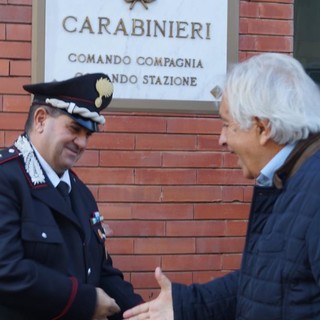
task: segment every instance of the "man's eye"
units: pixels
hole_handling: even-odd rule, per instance
[[[69,127],[72,132],[78,132],[80,130],[79,127],[75,126],[71,126]]]

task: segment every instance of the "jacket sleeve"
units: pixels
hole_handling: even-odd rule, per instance
[[[113,267],[112,259],[109,253],[105,262],[104,263],[103,271],[101,279],[101,286],[107,294],[115,299],[122,312],[107,319],[114,320],[123,320],[122,316],[123,312],[143,302],[142,297],[134,292],[133,286],[128,282],[124,280],[123,275],[121,271]]]
[[[204,284],[194,284],[189,286],[172,283],[172,292],[174,315],[174,320],[235,320],[237,297],[237,289],[239,273],[240,272],[236,271],[227,275]]]

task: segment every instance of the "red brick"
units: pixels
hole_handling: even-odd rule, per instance
[[[237,155],[233,154],[232,154],[229,152],[224,152],[223,155],[223,167],[226,168],[239,168],[238,159],[239,159]]]
[[[161,257],[159,256],[150,256],[152,255],[144,256],[140,256],[136,255],[132,256],[126,255],[113,255],[113,259],[114,265],[117,269],[118,268],[123,271],[149,271],[153,270],[158,266],[160,265]]]
[[[221,129],[221,120],[217,116],[213,116],[210,118],[167,118],[168,125],[167,132],[174,133],[186,133],[207,134],[219,134]]]
[[[4,95],[3,110],[7,112],[26,112],[29,110],[30,106],[30,97],[25,95]]]
[[[24,114],[12,113],[2,113],[0,119],[0,128],[3,130],[12,130],[10,129],[17,130],[23,130],[26,118]]]
[[[95,150],[91,150],[87,149],[76,164],[76,167],[80,167],[83,166],[88,167],[93,167],[98,166],[99,162],[99,152]],[[74,169],[78,172],[78,168]],[[79,171],[80,173],[81,175],[81,171]]]
[[[90,139],[88,148],[95,148],[103,150],[134,150],[135,138],[134,134],[128,133],[130,134],[115,133],[117,134],[99,132],[99,133],[93,135]]]
[[[222,157],[221,153],[205,152],[185,152],[179,151],[181,152],[163,152],[163,167],[193,167],[195,168],[200,167],[220,167],[222,164]]]
[[[133,254],[134,252],[133,247],[134,249],[133,243],[134,245],[134,241],[131,237],[131,239],[125,238],[127,239],[119,238],[115,238],[109,237],[108,239],[107,237],[106,243],[107,251],[112,255],[114,254],[112,253],[121,254]]]
[[[6,34],[5,29],[6,25],[2,23],[0,23],[0,41],[3,40],[5,40]]]
[[[245,188],[244,189],[244,201],[249,202],[251,202],[252,198],[253,190],[253,186]]]
[[[17,138],[20,133],[21,135],[21,129],[17,131],[11,130],[13,131],[6,131],[5,134],[5,146],[7,146],[8,147],[12,145]],[[1,116],[2,118],[2,115]],[[25,118],[26,120],[26,117]]]
[[[99,186],[98,200],[101,201],[126,202],[156,202],[160,201],[161,197],[161,188],[156,186],[148,186],[147,188],[144,186]]]
[[[0,60],[0,76],[8,76],[9,74],[9,60],[3,59],[5,60]],[[2,88],[1,91],[2,93]]]
[[[196,136],[188,135],[172,135],[152,134],[144,135],[146,134],[136,135],[136,149],[147,150],[195,150],[197,141]]]
[[[200,238],[196,239],[196,252],[199,253],[240,253],[243,251],[244,243],[244,238],[242,237],[221,237],[215,238],[212,237],[208,238]]]
[[[100,203],[99,206],[100,213],[104,216],[107,221],[111,220],[132,219],[132,211],[131,204],[125,204],[111,203],[113,204],[107,203]]]
[[[202,135],[198,136],[198,147],[197,149],[202,151],[206,150],[217,151],[222,152],[220,151],[224,148],[219,145],[219,135]]]
[[[269,0],[248,0],[246,1],[257,2],[259,3],[260,1],[261,3],[266,2],[281,3],[286,3],[291,4],[295,1],[293,0],[271,0],[273,1]]]
[[[293,46],[293,37],[285,36],[267,36],[245,35],[241,35],[239,41],[239,46],[240,50],[252,51],[267,52],[278,52],[287,53],[292,52]]]
[[[238,201],[244,201],[244,188],[240,187],[242,186],[238,186],[234,185],[236,186],[223,186],[222,189],[222,200],[227,202]]]
[[[229,220],[226,224],[226,235],[229,236],[242,236],[246,235],[247,227],[247,222],[245,221],[233,221]]]
[[[196,237],[219,236],[224,236],[226,233],[226,221],[217,221],[210,220],[206,221],[166,221],[166,236],[172,237],[178,235],[182,237]]]
[[[197,184],[202,184],[225,185],[239,185],[237,184],[244,185],[252,183],[248,179],[244,178],[242,170],[237,169],[235,170],[203,169],[198,169],[197,180]]]
[[[194,215],[195,219],[202,219],[206,220],[215,219],[247,219],[249,214],[250,204],[242,203],[209,203],[207,204],[196,204],[194,209],[195,211]]]
[[[23,5],[32,5],[32,0],[7,0],[8,2],[8,4]]]
[[[161,189],[163,190],[162,195],[162,201],[167,202],[189,202],[216,201],[220,201],[222,197],[221,188],[212,186],[199,186],[195,185],[195,186],[165,186]]]
[[[99,167],[92,168],[84,167],[85,168],[78,167],[76,171],[79,176],[87,183],[92,184],[132,184],[134,180],[133,173],[133,169],[110,169]]]
[[[293,35],[293,26],[292,21],[284,20],[277,20],[255,19],[247,19],[246,24],[247,33],[252,34],[254,34],[259,35],[257,34],[266,35],[285,35],[283,36]]]
[[[31,41],[32,28],[31,25],[21,24],[7,24],[6,27],[7,32],[6,35],[6,39],[10,41]]]
[[[149,236],[160,237],[165,235],[165,223],[160,221],[148,221],[148,224],[144,221],[108,221],[108,224],[113,231],[113,236],[126,236],[124,237],[133,236],[140,236],[145,237]]]
[[[269,18],[278,19],[293,20],[294,13],[294,9],[293,5],[289,4],[277,3],[265,3],[259,5],[259,16],[262,18]]]
[[[132,273],[131,280],[135,288],[139,288],[143,287],[148,288],[157,288],[160,286],[159,285],[155,279],[154,272],[150,273],[151,272],[145,272],[141,273]],[[162,270],[164,273],[172,282],[188,284],[191,284],[193,276],[191,272],[167,272],[164,270]]]
[[[0,58],[21,59],[31,59],[31,43],[25,42],[16,42],[0,41]]]
[[[100,165],[108,167],[157,167],[161,166],[161,152],[143,151],[100,151]]]
[[[111,132],[140,132],[144,133],[149,132],[155,133],[156,132],[166,132],[166,119],[162,117],[158,116],[151,117],[149,116],[141,116],[119,115],[111,115],[106,114],[106,120],[107,118],[106,124],[104,130]]]
[[[4,141],[4,132],[2,131],[0,131],[0,148],[2,148],[6,147]]]
[[[267,18],[272,19],[276,19],[293,20],[293,6],[289,4],[277,3],[258,3],[253,1],[249,2],[241,1],[240,6],[240,16],[242,17],[261,18],[259,19]]]
[[[196,184],[197,171],[193,169],[137,169],[135,172],[135,183],[139,185],[140,184],[155,185],[168,185],[172,184],[176,185],[187,184]]]
[[[8,94],[25,94],[25,92],[22,87],[25,84],[30,82],[30,79],[25,77],[6,77],[4,78],[0,77],[0,84],[1,92]]]
[[[15,61],[10,61],[10,75],[13,76],[29,76],[31,73],[31,65],[30,61],[19,60],[21,61],[13,60]]]
[[[157,204],[136,204],[132,205],[132,217],[136,219],[161,220],[189,220],[193,218],[193,204],[174,204],[162,203],[161,205]]]
[[[32,8],[29,6],[25,6],[5,5],[0,5],[0,20],[1,22],[20,23],[31,23],[32,17]]]
[[[134,250],[135,254],[193,254],[196,252],[195,247],[195,239],[189,238],[177,238],[172,237],[168,238],[147,238],[149,239],[144,238],[136,239],[134,242]]]
[[[220,255],[167,255],[162,257],[162,265],[163,269],[170,270],[186,270],[184,271],[193,270],[216,270],[221,269],[222,263],[222,259]]]

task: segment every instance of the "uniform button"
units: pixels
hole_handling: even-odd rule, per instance
[[[92,274],[91,273],[91,268],[88,268],[88,275]]]
[[[47,234],[44,232],[41,234],[42,238],[46,239],[47,238]]]

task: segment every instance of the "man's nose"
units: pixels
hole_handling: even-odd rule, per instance
[[[78,146],[78,147],[82,149],[86,148],[88,140],[88,139],[87,135],[81,134],[82,135],[78,135],[75,139],[74,141]]]
[[[225,131],[223,127],[220,133],[219,140],[219,145],[222,146],[226,146],[227,144],[226,135],[224,131]]]

